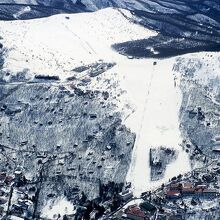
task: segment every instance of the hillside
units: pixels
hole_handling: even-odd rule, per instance
[[[188,15],[200,11],[202,15],[207,14],[207,4],[215,12],[219,10],[214,1],[201,1],[199,8],[195,1],[192,5],[187,1],[178,1],[180,7],[171,0],[159,1],[135,1],[135,4],[128,4],[134,1],[110,1],[80,1],[80,13],[66,13],[66,7],[46,4],[42,7],[42,1],[21,2],[17,1],[9,7],[24,7],[25,11],[11,15],[14,19],[0,22],[0,143],[1,177],[7,174],[2,184],[6,188],[4,196],[12,202],[10,211],[23,218],[34,219],[57,219],[74,214],[76,219],[91,219],[90,214],[94,212],[101,213],[100,219],[110,219],[115,213],[115,209],[124,212],[124,208],[129,200],[124,201],[119,195],[126,187],[132,191],[132,201],[145,199],[155,205],[156,213],[150,217],[162,215],[169,216],[183,211],[187,219],[204,218],[214,215],[218,218],[219,194],[220,181],[218,172],[220,172],[217,149],[220,130],[219,115],[219,67],[220,69],[218,15],[210,14],[209,19],[202,19],[203,25],[194,20],[200,18]],[[214,198],[188,196],[178,197],[175,202],[166,195],[171,183],[185,182],[204,186],[213,190]],[[54,16],[35,19],[20,20],[25,14],[31,18],[32,7]],[[7,203],[2,204],[2,214],[8,216]],[[110,5],[132,9],[104,8]],[[35,6],[25,5],[18,6],[17,3],[37,4]],[[85,6],[95,12],[84,12]],[[24,205],[20,205],[21,201],[26,200]],[[21,212],[28,205],[29,209]],[[51,14],[47,10],[55,10]],[[25,177],[19,182],[21,175]],[[196,205],[196,212],[192,211]]]

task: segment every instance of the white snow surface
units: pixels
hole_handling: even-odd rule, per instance
[[[91,13],[87,13],[66,15],[58,15],[46,18],[24,21],[0,22],[0,34],[3,38],[2,44],[9,49],[6,58],[4,69],[13,73],[25,69],[29,69],[30,74],[43,74],[58,75],[64,80],[70,73],[73,68],[98,61],[100,59],[111,62],[115,62],[117,65],[109,71],[103,74],[114,73],[114,80],[119,82],[122,89],[128,92],[121,97],[117,109],[126,111],[125,104],[129,103],[132,109],[126,110],[128,115],[124,115],[124,122],[132,131],[136,133],[137,137],[133,153],[131,166],[127,177],[127,181],[131,181],[134,193],[137,197],[142,192],[157,186],[172,177],[180,173],[188,172],[190,170],[189,161],[187,155],[182,151],[180,146],[182,139],[179,127],[179,110],[182,98],[178,85],[174,87],[174,77],[172,73],[172,67],[176,61],[175,58],[160,60],[156,66],[153,66],[153,60],[149,59],[130,59],[117,53],[111,49],[111,44],[133,40],[146,38],[158,34],[130,21],[126,17],[132,18],[131,13],[125,10],[121,10],[109,8]],[[159,147],[164,146],[174,148],[179,152],[177,160],[168,166],[165,177],[162,181],[150,182],[149,153],[150,147]],[[53,211],[48,210],[46,215],[52,215]],[[65,19],[68,15],[69,19]],[[55,203],[53,206],[57,207]]]
[[[179,127],[179,112],[182,96],[179,86],[175,87],[174,78],[172,71],[173,64],[175,63],[175,58],[158,61],[160,62],[154,67],[151,60],[142,60],[128,67],[128,69],[133,69],[134,74],[129,74],[125,81],[127,84],[128,91],[133,99],[137,110],[127,119],[126,124],[135,130],[137,136],[130,170],[127,177],[127,181],[132,182],[135,196],[139,196],[144,191],[152,189],[173,177],[181,173],[184,173],[190,171],[189,159],[187,154],[181,148],[182,139]],[[159,181],[150,181],[149,154],[150,147],[156,148],[162,146],[173,148],[178,151],[178,157],[176,161],[168,165],[165,175],[165,178]]]
[[[110,61],[115,59],[115,57],[119,57],[117,53],[113,52],[110,46],[115,43],[145,38],[155,35],[158,33],[146,29],[138,25],[132,23],[123,16],[132,17],[131,13],[125,10],[120,10],[109,8],[92,13],[72,14],[72,15],[58,15],[47,18],[26,21],[0,22],[0,35],[4,38],[3,43],[5,47],[10,48],[5,65],[5,69],[14,72],[21,71],[26,68],[36,73],[54,74],[56,71],[60,75],[68,72],[76,66],[83,62],[86,63],[91,63],[99,59],[110,60]],[[67,16],[71,19],[65,19]]]
[[[64,198],[58,198],[58,199],[54,201],[55,200],[50,200],[48,201],[46,206],[43,208],[42,213],[42,217],[53,220],[51,219],[58,219],[58,215],[59,213],[62,218],[65,214],[66,215],[74,214],[75,213],[75,209],[72,203],[68,201]]]

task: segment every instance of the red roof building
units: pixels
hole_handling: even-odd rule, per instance
[[[169,188],[172,192],[172,190],[176,191],[180,189],[181,187],[182,186],[178,183],[173,183],[172,185],[171,183]]]
[[[166,197],[169,199],[176,199],[180,197],[181,195],[182,194],[178,191],[171,190],[173,191],[169,190],[167,190],[166,193]]]
[[[196,185],[195,189],[198,190],[202,189],[203,190],[208,188],[207,185],[203,184],[199,184],[201,185]]]
[[[7,184],[11,184],[13,182],[14,178],[15,177],[9,176],[8,175],[5,179],[5,183]]]
[[[134,205],[135,206],[130,206],[126,209],[125,213],[127,214],[127,217],[133,220],[149,220],[149,219],[145,214],[138,206]]]
[[[182,186],[182,194],[194,194],[195,190],[195,189],[192,183],[188,182],[187,183],[183,183]]]
[[[210,197],[211,197],[211,198],[216,196],[217,195],[217,191],[214,189],[199,189],[195,191],[195,193],[197,196]]]
[[[189,182],[185,183],[183,183],[182,186],[182,188],[193,188],[193,184]]]
[[[195,189],[193,188],[182,188],[182,194],[194,194],[195,193]]]

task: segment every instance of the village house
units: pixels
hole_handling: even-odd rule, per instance
[[[179,191],[181,187],[181,184],[179,183],[172,183],[172,185],[171,183],[169,187],[170,191]]]
[[[195,184],[195,187],[192,183],[188,182],[185,182],[187,183],[180,183],[170,184],[165,193],[167,199],[175,199],[179,198],[183,196],[189,196],[189,195],[193,196],[209,198],[215,197],[217,195],[217,191],[214,189],[208,189],[208,186],[205,184]]]
[[[90,220],[95,220],[96,218],[96,216],[98,212],[97,210],[93,210],[90,214]]]
[[[212,151],[218,153],[220,153],[220,145],[213,147]]]
[[[142,203],[141,202],[140,206],[142,209],[148,212],[155,212],[156,211],[156,207],[152,205],[152,204],[146,201]]]
[[[212,198],[216,197],[217,193],[218,192],[214,189],[198,189],[200,190],[196,190],[195,193],[196,196],[206,198]]]
[[[126,212],[128,218],[134,220],[149,220],[149,219],[145,214],[139,207],[135,205],[132,205],[128,207],[125,211],[125,214]]]
[[[127,201],[133,197],[133,193],[129,190],[127,190],[129,189],[125,190],[120,193],[119,194],[120,197],[122,201]]]
[[[9,185],[13,182],[14,178],[13,176],[6,176],[5,181],[5,183]]]
[[[177,199],[181,197],[181,193],[179,191],[169,190],[167,191],[166,192],[166,198],[169,199]]]
[[[5,172],[1,172],[0,175],[0,183],[3,183],[6,177],[6,173]]]
[[[205,184],[197,184],[195,187],[196,190],[203,189],[207,189],[209,187]]]
[[[217,142],[220,141],[220,136],[215,136],[214,140]]]
[[[183,195],[187,195],[194,194],[195,189],[192,183],[183,183],[181,189],[181,191]]]

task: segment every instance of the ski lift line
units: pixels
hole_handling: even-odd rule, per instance
[[[141,131],[143,127],[144,117],[145,119],[145,113],[147,109],[147,105],[149,100],[149,96],[152,83],[154,73],[154,69],[153,68],[150,79],[148,86],[148,90],[147,91],[145,100],[143,113],[141,122],[138,135],[137,142],[139,142],[140,136]]]
[[[80,40],[82,44],[81,44],[84,49],[88,52],[89,52],[91,51],[88,51],[88,47],[95,55],[96,53],[96,52],[87,41],[83,40],[82,42],[82,40],[78,35],[71,30],[70,31],[69,27],[62,22],[62,23],[64,26],[69,32]]]
[[[134,168],[133,164],[134,165],[137,159],[135,156],[139,143],[141,131],[142,130],[145,116],[145,113],[147,109],[147,106],[149,98],[150,91],[153,79],[155,69],[153,65],[153,70],[152,70],[149,83],[146,84],[146,86],[148,89],[146,93],[146,99],[145,97],[144,105],[143,114],[142,114],[140,126],[138,130],[138,134],[135,143],[136,141],[135,146],[135,148],[133,152],[132,158],[131,169],[130,173],[132,173],[134,169]]]
[[[186,112],[186,111],[188,108],[191,97],[191,92],[188,96],[187,101],[186,108],[185,106],[185,111],[183,112],[181,113],[180,122],[181,124],[182,120],[183,116],[184,116],[184,112]]]

